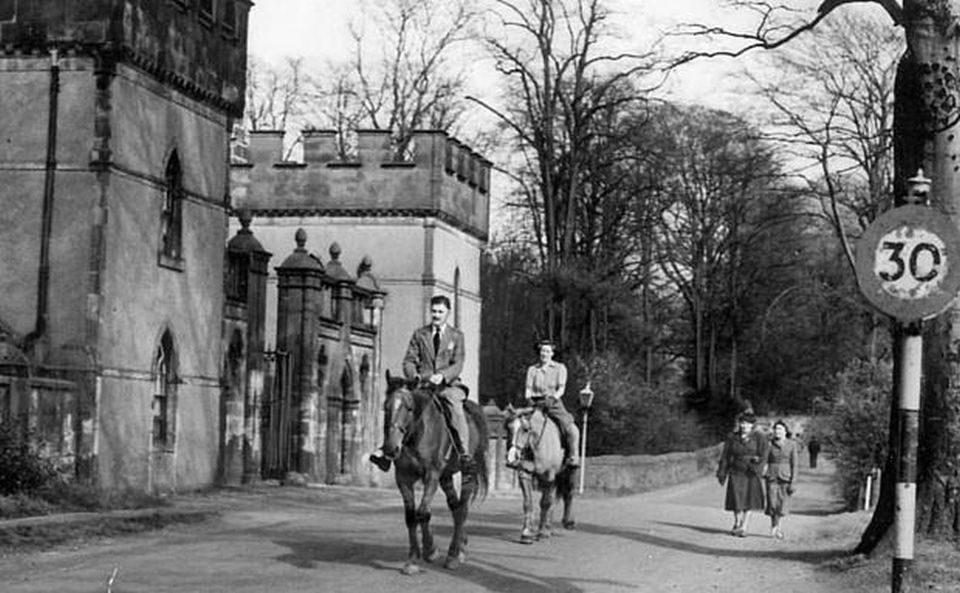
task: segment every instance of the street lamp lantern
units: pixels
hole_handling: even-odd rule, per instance
[[[588,382],[584,388],[579,391],[579,397],[580,407],[585,410],[589,410],[592,406],[593,401],[594,397],[594,392],[592,391],[590,382]]]
[[[594,394],[589,380],[586,385],[579,393],[579,401],[583,416],[583,429],[581,432],[580,455],[581,462],[579,488],[579,493],[583,494],[585,485],[584,478],[585,474],[588,419],[588,413],[593,404]]]
[[[919,168],[915,176],[907,179],[907,190],[905,198],[906,202],[912,204],[923,204],[927,201],[932,185],[932,180],[924,175],[923,169]]]

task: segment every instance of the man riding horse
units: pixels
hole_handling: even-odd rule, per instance
[[[467,451],[468,428],[463,406],[466,394],[459,377],[464,363],[464,336],[460,330],[446,323],[451,307],[448,296],[438,295],[431,298],[430,305],[431,323],[414,331],[403,361],[403,372],[408,381],[425,381],[430,385],[441,390],[440,397],[448,411],[452,427],[452,439],[459,455],[460,467],[467,468],[472,460]],[[378,451],[370,455],[369,460],[383,471],[389,471],[391,460]]]
[[[579,466],[577,451],[579,440],[579,431],[572,416],[565,408],[561,400],[564,394],[567,380],[567,370],[564,364],[553,360],[555,347],[552,341],[544,340],[538,342],[539,362],[529,367],[526,374],[525,397],[528,402],[541,406],[547,416],[554,420],[559,427],[567,445],[567,458],[565,462],[570,468]]]

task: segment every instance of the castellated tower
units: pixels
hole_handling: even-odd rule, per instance
[[[0,398],[7,411],[39,412],[41,430],[46,409],[63,422],[58,452],[77,456],[78,473],[107,488],[135,488],[159,491],[207,486],[216,480],[220,453],[219,439],[224,255],[227,234],[229,130],[243,111],[248,0],[0,0],[0,280]]]
[[[347,269],[356,270],[363,255],[369,256],[386,296],[381,332],[383,369],[399,374],[409,338],[416,327],[428,323],[429,299],[436,294],[448,295],[453,306],[450,322],[465,331],[466,358],[463,380],[477,400],[480,341],[480,256],[488,237],[490,162],[442,131],[418,131],[413,134],[412,158],[397,161],[391,148],[390,131],[358,130],[358,150],[355,160],[338,160],[333,130],[310,130],[302,132],[303,162],[282,162],[283,131],[251,131],[244,162],[233,162],[232,189],[234,207],[248,209],[255,215],[254,228],[267,251],[285,253],[296,229],[305,228],[313,245],[324,246],[336,241],[356,260],[343,262]],[[276,279],[273,273],[268,290],[267,311],[275,311]],[[266,331],[268,341],[274,334],[275,321],[268,320]]]

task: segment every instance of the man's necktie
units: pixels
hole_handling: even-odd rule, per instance
[[[438,328],[434,330],[433,340],[433,344],[435,359],[439,353],[440,347],[440,329]]]

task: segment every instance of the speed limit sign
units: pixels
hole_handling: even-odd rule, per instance
[[[865,297],[881,311],[903,321],[917,321],[935,316],[947,307],[960,290],[960,234],[948,216],[930,206],[907,205],[887,211],[869,226],[857,245],[856,262],[858,282]]]

